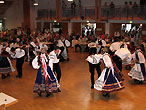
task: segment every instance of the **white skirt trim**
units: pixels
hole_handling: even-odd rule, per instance
[[[132,79],[136,79],[140,81],[144,81],[144,77],[141,70],[140,64],[135,64],[134,66],[128,74],[131,78],[132,76]]]

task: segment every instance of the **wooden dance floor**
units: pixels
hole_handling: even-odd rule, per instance
[[[8,107],[7,109],[10,110],[146,110],[146,81],[145,83],[141,85],[137,84],[134,83],[132,79],[129,78],[127,74],[129,70],[125,70],[125,68],[123,65],[123,72],[125,76],[125,82],[124,80],[125,89],[124,89],[120,91],[111,93],[111,97],[110,98],[106,98],[102,96],[100,92],[99,92],[94,89],[90,90],[90,75],[87,61],[85,60],[88,54],[89,53],[81,52],[77,52],[75,53],[73,49],[69,50],[70,61],[61,63],[60,64],[62,72],[61,85],[61,92],[53,95],[49,97],[45,97],[45,93],[41,98],[37,94],[33,93],[33,87],[35,80],[37,72],[37,70],[35,70],[30,66],[28,62],[25,62],[23,68],[23,77],[20,79],[16,78],[17,72],[11,73],[11,77],[9,77],[3,80],[0,77],[0,92],[2,92],[18,99],[18,103]],[[13,60],[13,66],[15,66],[15,60]],[[97,74],[95,74],[95,78],[97,79]]]

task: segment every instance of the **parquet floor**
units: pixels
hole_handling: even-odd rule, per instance
[[[23,67],[23,78],[18,80],[15,76],[17,75],[16,71],[10,75],[12,76],[4,80],[0,79],[0,92],[3,92],[18,99],[19,101],[18,103],[8,107],[7,110],[146,110],[146,83],[145,83],[141,85],[134,84],[133,80],[130,79],[127,74],[128,72],[123,66],[123,72],[125,76],[126,77],[124,83],[125,87],[126,88],[121,91],[112,93],[110,98],[106,98],[101,95],[101,93],[93,89],[92,91],[90,88],[90,74],[88,70],[88,64],[85,60],[88,54],[86,53],[75,52],[71,49],[69,50],[70,60],[71,61],[60,63],[60,64],[62,72],[61,85],[61,92],[53,95],[47,98],[45,96],[39,97],[37,94],[33,93],[33,85],[35,81],[36,75],[37,70],[34,70],[26,61]],[[12,61],[14,66],[15,66],[15,61],[16,60]],[[96,77],[95,78],[97,79],[97,75],[95,75]]]

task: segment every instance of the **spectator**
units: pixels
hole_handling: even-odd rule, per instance
[[[110,10],[110,14],[113,18],[114,17],[115,11],[115,5],[112,1],[110,5],[109,4]]]
[[[129,5],[128,8],[129,6],[128,13],[128,14],[130,17],[133,16],[133,8],[132,10],[133,6],[132,1],[129,1]]]
[[[123,16],[126,17],[128,16],[128,11],[129,5],[128,7],[128,2],[125,2],[125,4],[123,10]]]
[[[71,4],[71,9],[73,17],[75,14],[75,12],[76,4],[74,0]]]
[[[106,18],[109,14],[107,2],[105,2],[103,8],[103,16],[106,16]]]
[[[62,2],[62,9],[64,13],[64,9],[65,10],[67,6],[64,0]]]

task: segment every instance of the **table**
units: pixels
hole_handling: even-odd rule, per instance
[[[6,110],[6,107],[10,106],[18,102],[18,100],[4,93],[0,93],[0,110]]]

